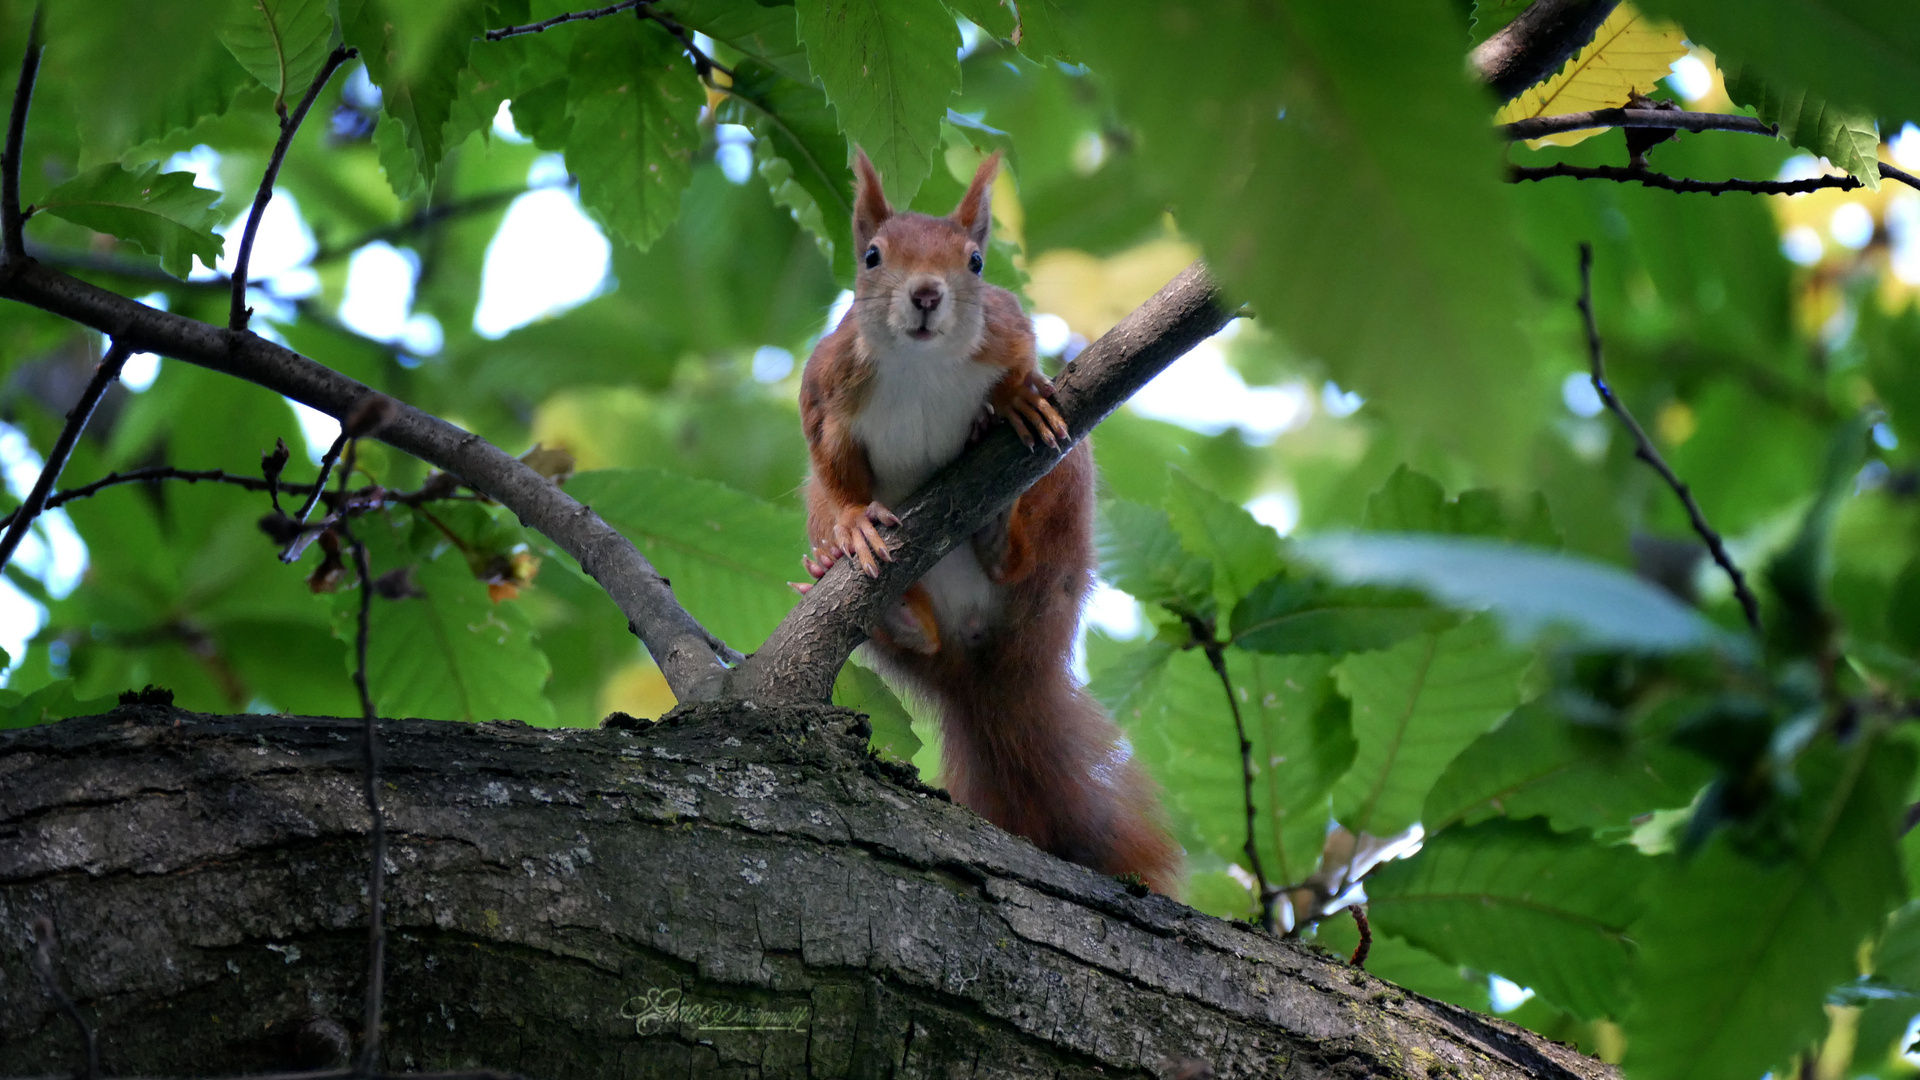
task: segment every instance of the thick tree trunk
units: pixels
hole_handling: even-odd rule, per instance
[[[385,724],[390,914],[386,1055],[390,1070],[490,1066],[550,1079],[580,1076],[1149,1076],[1203,1058],[1219,1077],[1399,1076],[1603,1080],[1613,1070],[1510,1025],[1407,994],[1302,945],[1285,943],[1048,857],[865,754],[865,723],[843,710],[710,705],[684,710],[642,733],[397,721]],[[0,1074],[65,1074],[79,1061],[78,1037],[32,973],[28,924],[45,914],[58,926],[60,976],[98,1030],[105,1074],[206,1074],[333,1064],[359,1026],[365,951],[365,830],[358,721],[262,716],[216,717],[126,706],[109,715],[0,734]]]

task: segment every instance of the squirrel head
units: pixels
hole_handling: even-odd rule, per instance
[[[1001,160],[997,151],[984,160],[954,212],[942,217],[913,212],[895,212],[883,194],[880,177],[863,151],[855,148],[856,179],[853,217],[854,255],[857,268],[854,311],[866,342],[894,351],[971,355],[984,332],[983,272],[991,222],[990,205],[991,187]]]

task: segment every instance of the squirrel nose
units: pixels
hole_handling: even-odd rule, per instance
[[[929,284],[915,288],[911,294],[912,304],[918,309],[924,312],[931,312],[939,306],[942,298],[942,291],[938,286]]]

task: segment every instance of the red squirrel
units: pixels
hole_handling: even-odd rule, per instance
[[[1137,874],[1158,892],[1176,888],[1181,853],[1161,827],[1152,786],[1121,742],[1119,730],[1069,673],[1070,652],[1095,565],[1093,519],[1095,475],[1089,445],[1082,439],[1046,476],[916,582],[873,631],[868,654],[885,675],[934,707],[940,716],[944,784],[959,802],[1045,850],[1111,875]],[[1050,401],[1054,387],[1037,369],[1034,331],[1014,295],[981,279],[989,236],[991,185],[999,166],[998,152],[984,161],[954,212],[944,217],[892,210],[870,160],[857,150],[854,213],[855,299],[840,324],[817,345],[803,371],[800,406],[813,469],[806,486],[811,554],[803,563],[816,580],[841,557],[852,557],[869,576],[893,555],[877,526],[898,524],[890,510],[963,450],[993,416],[1004,417],[1030,448],[1037,438],[1055,447],[1069,432]]]

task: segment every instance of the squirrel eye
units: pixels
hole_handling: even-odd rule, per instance
[[[969,255],[968,266],[970,271],[978,275],[982,273],[984,264],[983,255],[978,251],[974,251]]]
[[[869,269],[879,267],[881,260],[881,255],[877,245],[872,245],[867,250],[865,254],[864,261],[865,266]]]

